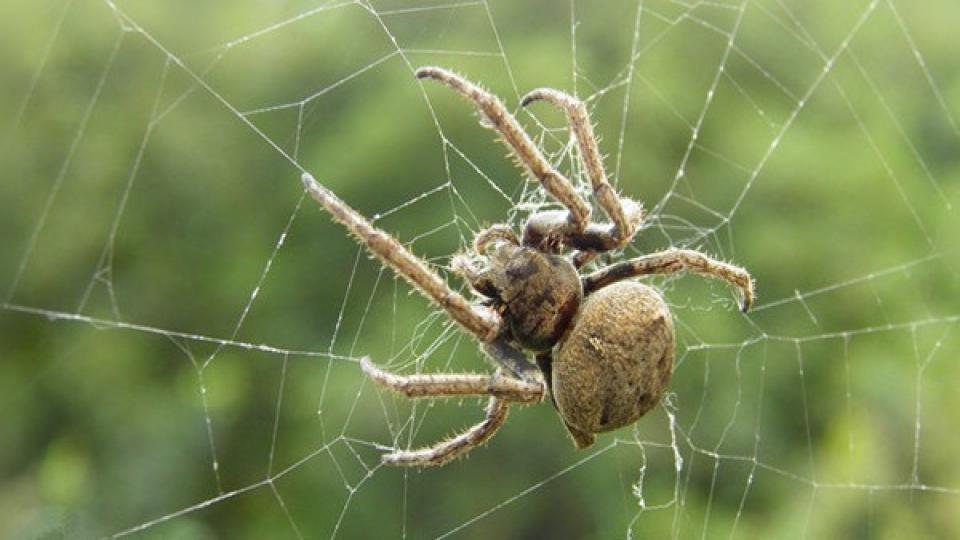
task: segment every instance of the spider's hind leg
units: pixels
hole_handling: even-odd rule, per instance
[[[541,383],[525,381],[503,375],[499,370],[492,375],[476,374],[427,374],[399,375],[383,370],[372,363],[367,357],[360,360],[361,367],[366,375],[379,385],[404,395],[409,398],[438,398],[488,395],[519,403],[535,403],[543,399],[544,387]]]
[[[509,405],[515,403],[525,404],[536,403],[542,400],[545,390],[543,383],[524,381],[503,375],[500,369],[492,376],[476,374],[433,374],[397,375],[378,368],[366,357],[360,360],[362,369],[375,383],[412,398],[455,397],[486,395],[490,396],[484,420],[453,437],[433,445],[414,450],[397,450],[382,457],[383,461],[388,464],[403,466],[429,466],[440,465],[463,455],[488,441],[505,422]]]
[[[452,460],[464,455],[474,448],[487,442],[505,422],[507,416],[509,405],[505,400],[495,397],[491,397],[486,410],[486,416],[483,421],[469,428],[465,431],[435,445],[414,450],[398,450],[382,456],[383,463],[400,466],[435,466],[444,464]]]

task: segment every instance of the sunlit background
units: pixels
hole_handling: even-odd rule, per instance
[[[0,538],[274,538],[689,538],[960,538],[960,251],[960,7],[951,0],[534,2],[414,0],[338,2],[145,2],[86,0],[7,0],[0,7],[0,455]],[[623,258],[673,246],[696,248],[750,269],[760,293],[755,311],[743,316],[726,285],[694,276],[653,279],[675,312],[679,353],[669,398],[634,426],[600,436],[595,447],[577,452],[550,405],[513,409],[507,424],[488,445],[445,467],[404,471],[379,464],[383,452],[429,444],[481,419],[483,400],[411,402],[372,386],[356,364],[365,355],[399,373],[491,370],[471,339],[365,253],[304,194],[298,177],[305,170],[430,262],[458,289],[448,263],[484,225],[505,221],[518,229],[530,212],[554,205],[515,166],[466,102],[445,88],[412,77],[417,65],[451,67],[500,95],[559,169],[580,180],[575,148],[561,116],[541,105],[519,111],[518,98],[534,87],[553,86],[587,99],[611,176],[622,193],[644,202],[648,222]]]

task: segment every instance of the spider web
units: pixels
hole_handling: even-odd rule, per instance
[[[960,70],[953,45],[960,12],[951,2],[632,1],[602,4],[414,1],[233,4],[228,11],[203,4],[68,0],[5,3],[2,159],[3,234],[0,386],[6,421],[2,425],[0,520],[3,536],[134,537],[694,537],[960,536],[960,441],[956,438],[960,302],[958,235]],[[357,363],[365,354],[393,371],[443,372],[489,370],[472,340],[361,250],[302,193],[299,175],[308,172],[448,275],[450,257],[486,224],[504,221],[518,227],[531,212],[555,205],[520,175],[463,101],[446,89],[413,80],[412,70],[427,63],[453,68],[501,95],[511,109],[529,88],[552,85],[582,97],[591,108],[611,176],[622,193],[645,202],[649,219],[625,257],[673,246],[692,247],[747,267],[758,281],[759,303],[742,316],[726,286],[692,276],[655,279],[675,313],[679,350],[671,392],[662,405],[634,426],[601,436],[593,449],[574,451],[549,405],[515,409],[492,443],[454,464],[420,471],[383,467],[382,452],[427,444],[480,418],[481,400],[410,402],[376,389],[362,378]],[[543,106],[517,115],[548,155],[588,195],[564,120]]]

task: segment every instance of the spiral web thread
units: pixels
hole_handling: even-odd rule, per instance
[[[676,246],[694,247],[746,265],[734,226],[757,189],[774,190],[780,181],[766,172],[807,112],[824,92],[838,97],[844,122],[855,122],[874,159],[877,220],[892,207],[915,242],[913,255],[876,268],[855,260],[824,269],[807,287],[779,297],[764,296],[764,275],[758,275],[761,302],[739,321],[733,296],[717,284],[705,285],[709,297],[683,296],[679,279],[657,281],[677,310],[680,335],[677,376],[699,381],[700,397],[673,393],[644,428],[624,429],[511,493],[479,497],[473,514],[446,516],[437,529],[410,530],[404,516],[396,536],[447,537],[479,527],[522,501],[545,496],[598,461],[622,460],[620,527],[628,538],[643,530],[645,520],[668,518],[675,536],[707,535],[715,497],[739,500],[729,535],[750,534],[740,526],[741,517],[763,502],[750,498],[760,483],[809,493],[791,525],[810,535],[836,495],[859,506],[885,496],[936,497],[935,505],[960,503],[960,476],[924,476],[922,463],[938,445],[952,395],[927,389],[958,375],[956,332],[960,311],[923,303],[904,314],[886,303],[902,288],[917,288],[930,271],[958,277],[951,251],[940,243],[938,228],[955,217],[956,177],[935,166],[909,125],[913,118],[888,100],[882,70],[861,34],[867,29],[887,36],[891,54],[910,56],[926,115],[942,135],[945,152],[960,152],[960,131],[943,75],[929,67],[907,4],[886,0],[863,1],[832,23],[829,34],[807,22],[789,2],[640,2],[618,5],[628,50],[620,51],[621,65],[602,79],[591,76],[582,60],[586,45],[582,34],[597,14],[573,1],[552,15],[565,30],[571,71],[564,89],[586,100],[605,133],[606,165],[622,191],[644,200],[649,216],[642,234]],[[343,276],[329,276],[329,286],[344,292],[327,342],[294,348],[248,337],[252,317],[292,234],[310,234],[297,223],[315,210],[305,197],[293,197],[262,253],[260,273],[235,293],[244,300],[223,333],[177,330],[126,315],[129,300],[113,289],[122,266],[114,261],[115,240],[136,217],[127,213],[128,199],[147,195],[159,179],[142,178],[143,161],[164,159],[153,138],[196,94],[208,97],[210,122],[231,122],[289,170],[284,179],[226,178],[210,182],[251,182],[251,189],[264,189],[267,181],[296,183],[303,171],[326,183],[322,165],[301,159],[314,137],[324,137],[316,122],[344,88],[361,92],[378,71],[413,69],[425,63],[456,67],[464,61],[499,67],[500,81],[479,81],[499,92],[511,108],[535,78],[519,71],[521,51],[512,50],[500,6],[487,2],[415,3],[328,2],[237,24],[246,30],[200,51],[166,41],[151,15],[121,2],[69,0],[47,14],[49,32],[10,119],[6,152],[29,123],[30,111],[46,99],[40,90],[56,76],[56,54],[88,15],[112,41],[102,52],[102,69],[89,94],[71,105],[71,136],[51,149],[53,176],[29,187],[39,201],[29,233],[7,250],[13,267],[2,308],[4,318],[30,320],[55,337],[81,327],[108,341],[119,331],[168,340],[193,365],[207,444],[205,458],[214,494],[194,503],[143,516],[137,523],[108,523],[103,533],[115,537],[134,536],[258,493],[267,493],[294,537],[353,536],[362,525],[351,518],[364,491],[387,475],[401,487],[403,516],[428,503],[410,495],[417,473],[399,474],[377,462],[381,452],[421,444],[436,407],[394,401],[364,384],[357,368],[348,412],[335,416],[324,409],[337,389],[337,369],[357,363],[368,340],[387,338],[363,327],[369,315],[421,301],[357,249]],[[28,283],[37,252],[64,239],[51,238],[51,223],[72,204],[62,192],[85,180],[72,172],[102,129],[95,118],[108,112],[112,92],[127,85],[148,86],[154,97],[145,121],[135,117],[129,167],[108,178],[122,189],[102,201],[112,216],[93,272],[63,275],[63,284],[78,298],[73,307],[34,302]],[[271,40],[338,17],[364,21],[388,45],[385,54],[346,66],[339,77],[310,87],[297,99],[234,99],[217,71],[244,62],[260,40]],[[455,230],[463,249],[486,219],[463,192],[463,185],[480,177],[489,195],[512,207],[507,221],[518,226],[529,212],[551,204],[532,182],[503,183],[464,148],[461,135],[450,135],[435,105],[448,97],[430,87],[421,87],[409,77],[432,119],[438,144],[424,151],[441,156],[444,175],[426,188],[370,217],[387,229],[439,197],[450,199],[449,213],[414,235],[399,238],[409,246]],[[815,450],[815,411],[825,407],[852,415],[863,414],[871,348],[903,347],[899,365],[887,366],[904,384],[888,398],[889,413],[907,419],[891,425],[890,451],[908,454],[913,466],[898,477],[883,479],[830,465]],[[225,353],[254,352],[272,360],[276,381],[272,428],[253,437],[269,440],[266,476],[243,483],[225,481],[217,413],[207,400]],[[685,126],[686,148],[674,165],[674,176],[653,194],[621,177],[632,151],[653,136],[630,118],[638,99],[651,100]],[[658,47],[687,33],[707,33],[716,43],[696,108],[677,102],[664,82],[650,79],[640,66]],[[474,346],[438,312],[431,312],[408,333],[394,325],[394,356],[376,360],[397,370],[446,371],[453,356]],[[799,390],[791,404],[808,453],[806,466],[784,465],[768,449],[778,446],[763,417],[778,399],[764,392],[770,377],[792,379]],[[714,148],[717,100],[736,101],[766,132],[765,145],[747,158]],[[341,481],[316,486],[315,492],[337,495],[316,503],[339,506],[338,518],[320,528],[297,512],[283,485],[292,476],[306,483],[319,465]],[[579,179],[574,145],[564,127],[536,110],[518,115],[552,159]],[[316,406],[316,427],[323,442],[294,460],[276,457],[285,432],[282,410]],[[401,30],[436,18],[468,22],[486,48],[458,48],[456,38],[439,31],[438,48],[421,48],[417,36]],[[291,364],[306,361],[320,364],[316,404],[291,403],[285,393]],[[853,292],[875,299],[873,325],[849,327],[830,319],[830,307]],[[751,33],[760,25],[777,26],[798,67],[773,66]],[[745,329],[731,341],[704,336],[681,313],[708,311],[710,317],[733,317]],[[881,140],[878,127],[862,119],[852,86],[865,86],[899,139]],[[699,200],[697,184],[710,181],[695,165],[702,160],[728,172],[725,201]],[[839,387],[811,388],[806,372],[827,361],[839,374]],[[861,430],[852,425],[838,428],[851,460],[871,450],[860,447]],[[130,58],[158,66],[151,78],[125,79]],[[743,72],[766,79],[768,94],[754,95],[736,77]],[[365,401],[381,412],[380,431],[356,428],[367,421]],[[804,319],[802,334],[778,333],[778,319]],[[892,165],[892,153],[906,153],[916,168],[906,173]],[[272,118],[292,118],[292,131],[261,127]],[[705,469],[712,479],[706,492],[690,480]],[[462,406],[464,426],[479,414],[472,401]],[[372,270],[373,290],[359,289],[355,281]],[[737,388],[731,401],[718,397],[721,384]],[[376,189],[376,179],[353,178],[349,181]],[[450,258],[441,254],[430,261],[444,270]],[[785,116],[767,110],[774,103],[787,104]],[[854,202],[872,211],[873,198]]]

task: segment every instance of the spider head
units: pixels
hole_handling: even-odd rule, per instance
[[[515,340],[526,349],[538,352],[550,350],[566,332],[578,309],[583,297],[583,292],[580,277],[571,262],[566,258],[506,242],[499,242],[487,252],[489,264],[475,288],[495,299],[501,304]]]

